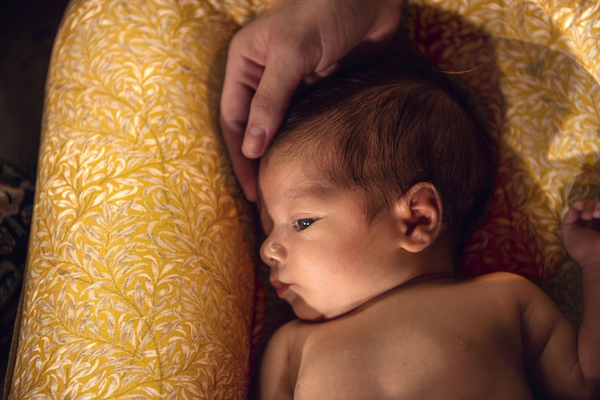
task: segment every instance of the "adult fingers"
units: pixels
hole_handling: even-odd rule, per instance
[[[384,3],[378,14],[375,22],[363,40],[372,42],[378,45],[382,48],[387,46],[393,38],[401,21],[402,9],[396,5],[392,5],[387,3]]]
[[[339,63],[335,63],[330,66],[322,71],[309,74],[305,76],[302,80],[305,88],[309,88],[311,86],[317,81],[334,73],[339,69],[340,65]]]
[[[245,198],[252,203],[257,201],[256,183],[257,177],[258,161],[246,158],[241,151],[241,145],[244,129],[233,122],[225,121],[223,115],[220,115],[220,123],[226,145],[228,150],[233,171],[244,193]]]
[[[246,56],[244,50],[248,50],[249,43],[241,39],[233,40],[230,46],[221,98],[219,118],[219,122],[224,140],[228,151],[234,172],[247,200],[254,202],[257,198],[256,189],[256,178],[257,162],[249,159],[244,156],[241,150],[244,133],[247,123],[250,104],[263,72],[264,68],[258,63]]]
[[[308,67],[304,67],[303,57],[298,47],[280,51],[274,51],[270,52],[264,72],[251,103],[247,127],[242,146],[242,153],[249,158],[257,158],[263,155],[267,147],[281,125],[291,98],[303,77]]]

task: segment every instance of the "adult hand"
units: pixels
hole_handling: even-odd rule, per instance
[[[399,25],[401,0],[282,0],[235,34],[230,44],[220,107],[219,121],[235,174],[244,192],[246,199],[252,202],[257,201],[256,181],[258,158],[262,156],[281,124],[292,96],[297,89],[301,90],[323,77],[330,75],[342,64],[355,59],[376,54],[388,45]]]

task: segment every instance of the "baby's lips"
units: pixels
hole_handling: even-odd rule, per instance
[[[282,286],[285,284],[275,279],[270,279],[271,284],[277,289]]]

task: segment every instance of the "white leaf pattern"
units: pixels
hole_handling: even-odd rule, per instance
[[[208,1],[167,1],[123,2],[115,0],[73,1],[67,10],[55,44],[48,81],[33,230],[19,337],[20,348],[12,376],[10,399],[59,398],[198,398],[245,399],[262,320],[256,319],[255,284],[254,267],[248,251],[255,238],[244,234],[254,222],[224,158],[219,132],[209,120],[216,111],[214,103],[222,74],[214,75],[209,66],[240,26],[235,20],[248,20],[255,13],[251,5],[235,1],[216,6]],[[209,297],[202,299],[197,287],[209,287]],[[200,265],[211,265],[208,274]],[[232,310],[222,314],[212,310]]]

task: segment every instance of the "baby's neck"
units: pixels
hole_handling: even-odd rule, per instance
[[[409,284],[414,284],[420,282],[438,279],[443,279],[454,278],[454,256],[453,247],[449,244],[447,240],[438,240],[429,247],[418,254],[413,254],[407,255],[407,264],[411,266],[408,268],[407,273],[398,286],[405,286]]]

